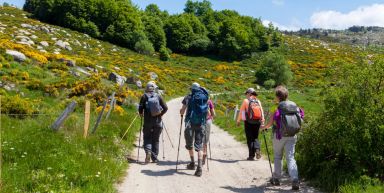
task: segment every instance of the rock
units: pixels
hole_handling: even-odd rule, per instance
[[[72,51],[72,47],[68,46],[65,47],[65,49],[69,50],[67,51]]]
[[[92,75],[91,74],[85,70],[79,67],[76,68],[77,71],[82,73],[88,76]]]
[[[137,87],[142,88],[142,82],[139,80],[137,81],[136,82]]]
[[[131,84],[135,84],[136,83],[136,79],[133,77],[128,77],[126,81],[126,83]]]
[[[46,26],[42,26],[41,25],[40,30],[46,33],[50,33],[50,31]]]
[[[36,39],[39,38],[35,35],[32,35],[31,37],[32,39]]]
[[[3,88],[7,91],[11,91],[12,90],[8,85],[4,85]]]
[[[127,78],[123,76],[121,76],[118,74],[114,72],[112,72],[109,74],[109,78],[108,79],[115,82],[121,86],[124,85],[125,81],[126,83]]]
[[[24,28],[33,29],[34,29],[34,25],[33,27],[32,25],[23,23],[23,24],[20,25]]]
[[[71,60],[67,60],[66,63],[67,66],[72,67],[76,66],[75,61]]]
[[[6,54],[13,56],[13,57],[15,61],[22,62],[26,60],[27,58],[23,53],[13,50],[6,50]]]
[[[42,50],[44,48],[42,46],[38,46],[36,47],[38,50]]]
[[[56,41],[58,39],[56,37],[52,37],[51,40]]]
[[[49,45],[49,43],[45,41],[41,41],[40,44],[41,45],[45,47],[48,47]]]
[[[104,69],[104,67],[99,65],[96,65],[96,67],[100,69]]]
[[[52,53],[57,55],[61,53],[58,51],[55,51]]]
[[[71,71],[70,73],[76,77],[80,77],[81,76],[79,72],[75,71]]]
[[[114,67],[114,69],[120,71],[118,70],[122,70],[118,67]]]
[[[86,68],[88,71],[98,73],[98,70],[94,68],[90,67],[86,67]]]
[[[39,50],[40,52],[47,53],[47,51],[43,49]]]
[[[149,72],[148,74],[150,75],[151,80],[155,80],[159,77],[158,76],[157,74],[153,72]]]

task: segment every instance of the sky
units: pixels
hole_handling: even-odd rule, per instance
[[[345,29],[353,25],[370,26],[379,26],[384,27],[384,0],[210,0],[215,10],[219,10],[228,9],[235,10],[242,15],[246,15],[261,19],[266,24],[271,22],[282,30],[296,30],[310,28]],[[182,13],[186,0],[130,0],[140,8],[144,9],[149,4],[153,3],[158,5],[162,10],[166,10],[170,13]],[[0,0],[0,3],[7,2],[15,5],[19,7],[23,6],[25,0]]]

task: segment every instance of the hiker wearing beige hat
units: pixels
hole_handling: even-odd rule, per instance
[[[260,126],[264,123],[264,115],[262,106],[260,100],[257,99],[258,94],[254,88],[248,88],[245,93],[246,97],[243,101],[240,110],[237,121],[237,126],[239,126],[241,121],[245,122],[244,123],[244,127],[249,153],[247,160],[254,160],[255,154],[257,159],[261,159],[260,144],[258,138]]]

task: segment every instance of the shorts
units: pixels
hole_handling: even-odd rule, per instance
[[[185,130],[184,134],[186,142],[186,149],[191,150],[193,149],[194,146],[195,151],[202,151],[203,149],[203,144],[205,133],[205,126],[203,125],[195,125],[187,124]]]

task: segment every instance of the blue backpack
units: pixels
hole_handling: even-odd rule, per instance
[[[190,99],[188,102],[188,117],[191,124],[196,125],[203,125],[207,122],[206,121],[208,110],[208,100],[209,96],[207,91],[203,88],[199,88],[201,89],[193,89],[192,92]]]

